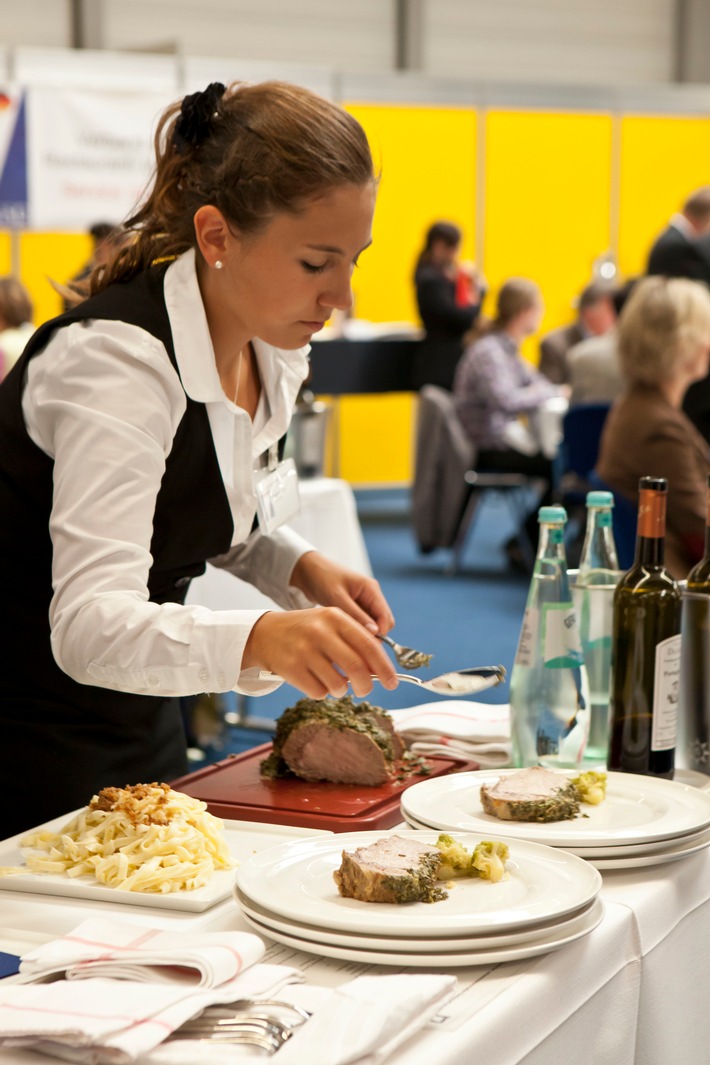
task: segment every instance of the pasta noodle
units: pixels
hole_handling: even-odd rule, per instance
[[[167,784],[153,783],[103,790],[93,797],[87,808],[56,833],[41,831],[21,839],[22,850],[28,849],[27,866],[33,872],[71,876],[93,875],[97,881],[121,891],[167,893],[182,890],[190,891],[205,886],[216,869],[235,866],[222,834],[223,822],[207,812],[206,803],[171,789]]]

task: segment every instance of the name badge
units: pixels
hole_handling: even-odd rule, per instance
[[[290,458],[281,462],[273,469],[255,471],[255,488],[259,526],[262,532],[270,533],[299,513],[300,509],[300,499],[298,483],[298,476],[294,460]]]

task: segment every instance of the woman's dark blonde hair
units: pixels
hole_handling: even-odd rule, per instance
[[[520,314],[541,302],[541,290],[535,282],[526,278],[513,277],[504,282],[499,291],[496,302],[496,316],[492,319],[488,319],[477,322],[465,338],[465,344],[470,344],[490,333],[503,330]]]
[[[4,323],[1,328],[16,328],[32,320],[33,312],[33,307],[31,299],[23,284],[13,276],[9,275],[0,278],[0,320]]]
[[[251,84],[235,82],[226,88],[216,83],[169,106],[161,117],[155,135],[155,170],[147,197],[123,228],[128,238],[106,265],[93,271],[88,289],[92,295],[115,281],[126,280],[159,260],[173,258],[196,246],[193,216],[202,205],[214,204],[242,236],[256,235],[279,212],[297,213],[310,201],[347,184],[359,186],[375,181],[371,152],[364,132],[358,121],[337,105],[303,87],[276,81]]]
[[[627,380],[654,386],[674,377],[676,373],[694,360],[700,346],[710,346],[710,293],[702,283],[680,278],[669,279],[652,275],[637,282],[619,318],[617,328],[617,348],[621,370]]]

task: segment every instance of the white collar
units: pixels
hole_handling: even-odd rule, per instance
[[[693,240],[698,236],[694,228],[687,218],[682,213],[678,213],[673,215],[670,221],[670,225],[678,230],[684,236],[689,240]]]
[[[195,401],[205,403],[226,401],[218,374],[214,351],[196,274],[194,249],[190,249],[171,263],[165,275],[164,291],[178,367],[183,386],[188,396]],[[290,402],[294,400],[300,386],[308,374],[308,359],[309,345],[295,350],[278,349],[255,337],[253,342],[262,381],[271,409],[275,409],[276,392],[281,392]]]

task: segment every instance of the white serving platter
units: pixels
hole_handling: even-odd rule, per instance
[[[0,842],[0,868],[13,867],[25,868],[24,872],[0,877],[0,890],[24,893],[58,896],[74,899],[148,907],[164,910],[201,912],[232,896],[235,868],[215,871],[208,884],[194,891],[180,891],[164,894],[123,891],[101,884],[89,876],[71,878],[65,875],[36,873],[26,869],[25,856],[20,846],[20,840],[33,833],[46,830],[57,832],[81,811],[75,811]],[[256,854],[270,847],[305,837],[332,836],[328,831],[266,824],[261,822],[231,821],[225,823],[224,835],[231,855],[240,866]]]

